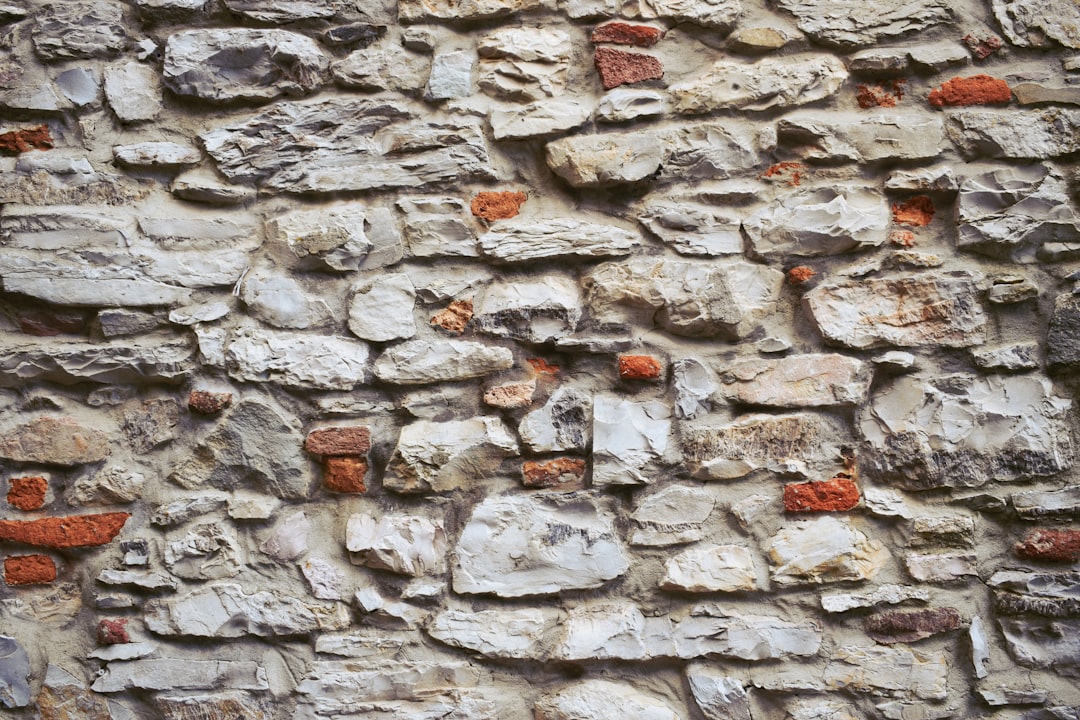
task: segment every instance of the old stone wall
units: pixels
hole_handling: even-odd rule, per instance
[[[0,698],[4,718],[52,720],[807,720],[972,718],[1066,720],[1080,719],[1080,486],[1074,466],[1080,335],[1080,4],[1058,0],[9,0],[0,7]]]

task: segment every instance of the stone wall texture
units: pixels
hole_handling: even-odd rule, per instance
[[[1080,720],[1080,494],[1075,443],[1080,342],[1080,3],[1067,0],[7,0],[0,12],[0,716],[21,720],[894,720]]]

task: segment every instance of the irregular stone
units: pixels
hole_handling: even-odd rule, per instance
[[[472,319],[474,313],[473,300],[455,301],[442,310],[431,317],[429,324],[441,328],[451,334],[461,334]]]
[[[383,275],[357,285],[349,305],[349,330],[362,339],[378,342],[409,338],[415,335],[416,327],[413,312],[416,293],[411,281],[405,273]]]
[[[109,454],[110,448],[106,434],[100,430],[84,426],[69,417],[41,417],[10,429],[0,436],[0,458],[20,462],[29,462],[70,467],[103,461]]]
[[[596,108],[594,113],[596,121],[614,123],[635,120],[664,114],[667,110],[667,104],[665,95],[655,90],[631,88],[617,88],[604,94]]]
[[[157,573],[152,573],[105,569],[97,575],[97,582],[110,586],[130,586],[153,592],[165,590],[176,591],[177,583],[172,577]]]
[[[947,517],[927,517],[915,518],[910,524],[908,540],[908,545],[914,547],[921,547],[933,545],[967,548],[974,548],[975,528],[973,519],[968,516],[951,516]]]
[[[545,154],[548,167],[573,187],[603,187],[649,179],[658,170],[664,153],[659,140],[653,133],[620,134],[608,133],[601,135],[567,137],[547,144]]]
[[[592,397],[570,386],[564,386],[555,391],[543,407],[525,415],[519,425],[518,431],[522,441],[532,453],[571,451],[585,451],[591,439],[590,419],[592,415]]]
[[[113,148],[114,157],[117,162],[128,167],[158,169],[179,169],[197,165],[201,160],[201,153],[194,147],[171,142],[145,142],[132,145],[117,146]]]
[[[909,58],[906,49],[890,48],[872,48],[854,53],[851,57],[849,67],[852,73],[862,75],[881,78],[900,77],[907,73],[909,65]]]
[[[504,222],[483,234],[478,241],[482,255],[494,261],[504,263],[526,262],[535,260],[553,258],[575,258],[616,257],[630,254],[639,244],[638,236],[617,226],[604,225],[567,218],[560,218],[547,220],[519,217]]]
[[[969,629],[969,638],[971,646],[971,658],[975,676],[980,679],[987,677],[989,673],[990,655],[989,643],[983,623],[980,616],[976,615],[971,618]]]
[[[544,28],[505,27],[479,37],[477,45],[479,56],[479,88],[491,96],[518,101],[533,101],[562,94],[566,86],[571,52],[571,36],[563,30]],[[535,0],[501,0],[518,4]]]
[[[434,123],[413,119],[405,106],[384,100],[347,97],[334,97],[308,102],[279,102],[265,112],[241,123],[203,133],[200,137],[219,170],[232,182],[251,182],[270,192],[317,193],[397,187],[416,187],[435,182],[493,179],[495,175],[490,163],[480,121],[466,118],[457,124],[447,122]]]
[[[357,555],[352,556],[355,563],[413,576],[419,576],[442,572],[444,568],[444,559],[449,549],[444,528],[441,522],[434,522],[423,517],[408,515],[383,515],[378,518],[371,515],[358,514],[350,516],[346,532],[346,549]]]
[[[173,696],[158,696],[154,698],[154,705],[163,720],[224,720],[231,717],[243,716],[249,720],[273,720],[271,712],[264,703],[244,693],[234,692],[228,693],[205,694],[179,697]]]
[[[217,102],[247,101],[264,102],[284,95],[293,96],[309,94],[324,83],[330,62],[314,41],[303,35],[282,30],[230,29],[186,30],[170,35],[165,46],[163,76],[165,85],[176,94]]]
[[[660,583],[661,589],[685,592],[726,592],[749,591],[757,589],[757,576],[752,555],[747,548],[736,545],[722,545],[706,544],[685,550],[667,560],[665,564],[665,574]]]
[[[1016,0],[993,0],[992,5],[994,14],[1006,36],[1012,44],[1023,47],[1054,47],[1055,42],[1067,48],[1080,49],[1080,9],[1070,5],[1060,6],[1047,0],[1036,0],[1032,2],[1020,2]]]
[[[47,667],[44,680],[36,704],[41,720],[74,720],[78,718],[85,720],[115,720],[105,699],[94,694],[79,680],[58,665],[51,663]]]
[[[518,455],[518,444],[503,422],[496,417],[479,417],[461,421],[434,422],[423,420],[405,426],[402,430],[383,479],[384,486],[395,491],[407,493],[430,492],[438,493],[470,488],[480,480],[495,474],[503,458]]]
[[[776,360],[751,360],[729,365],[720,376],[720,394],[730,401],[746,404],[779,407],[808,407],[842,405],[861,406],[865,400],[870,386],[871,373],[864,363],[853,358],[835,354],[813,354],[793,356]]]
[[[629,563],[617,539],[611,516],[586,497],[545,495],[532,497],[512,496],[486,498],[475,508],[460,537],[455,553],[453,572],[453,590],[459,593],[493,593],[501,597],[517,597],[555,593],[562,590],[596,588],[627,571]]]
[[[718,384],[714,375],[705,365],[695,359],[682,359],[672,364],[672,382],[675,394],[675,408],[677,417],[691,419],[708,410],[711,405],[708,399],[718,390]]]
[[[938,156],[945,147],[945,127],[941,118],[899,113],[884,115],[874,115],[841,122],[821,120],[820,114],[795,113],[777,121],[777,137],[779,145],[799,159],[810,162],[835,163],[856,163],[898,160],[932,159]]]
[[[202,415],[216,415],[232,405],[233,393],[192,390],[189,395],[188,402],[188,408],[193,412]]]
[[[876,607],[885,604],[896,605],[912,599],[924,603],[929,601],[929,589],[902,585],[882,585],[873,590],[861,593],[856,592],[844,593],[822,594],[821,599],[822,608],[828,613],[840,613],[855,609]]]
[[[375,25],[368,23],[354,23],[349,25],[344,25],[331,28],[320,35],[324,43],[334,47],[353,49],[365,49],[375,41],[385,36],[387,29],[386,25]]]
[[[226,503],[226,498],[218,495],[201,495],[193,498],[184,498],[157,506],[150,518],[151,524],[165,527],[182,524],[196,517],[213,513],[222,509]]]
[[[95,71],[85,68],[75,68],[62,72],[56,77],[56,86],[65,97],[79,107],[84,107],[97,102],[100,90],[100,81],[99,76]]]
[[[909,489],[981,486],[990,480],[1005,481],[1056,474],[1072,465],[1072,443],[1063,423],[1072,402],[1054,395],[1047,379],[1029,376],[992,376],[954,375],[935,378],[907,376],[897,378],[873,394],[868,408],[861,415],[859,427],[870,448],[861,461],[865,473],[875,479]]]
[[[707,720],[751,720],[751,713],[748,695],[741,681],[734,677],[724,675],[720,669],[704,664],[695,664],[687,666],[686,673],[692,695],[699,709]]]
[[[667,655],[675,654],[669,638],[658,635],[635,604],[620,602],[592,602],[573,607],[564,619],[560,618],[561,637],[553,652],[553,657],[567,660],[639,660],[649,658],[651,652]],[[658,627],[671,631],[671,625],[667,618],[660,618]],[[665,647],[649,646],[653,640],[663,643]]]
[[[59,517],[52,517],[26,521],[10,520],[0,520],[0,540],[4,540],[47,548],[66,548],[98,546],[108,543],[117,536],[129,517],[130,513],[105,513]]]
[[[1080,677],[1080,619],[1062,620],[1015,618],[997,618],[1011,655],[1021,665],[1028,668],[1047,669],[1067,677]]]
[[[991,707],[998,707],[1012,705],[1040,705],[1045,703],[1047,699],[1047,692],[1037,690],[1024,690],[1012,688],[1000,687],[993,689],[980,689],[976,691],[982,700]]]
[[[282,563],[292,561],[305,554],[308,550],[308,539],[311,529],[311,523],[303,511],[298,511],[282,518],[274,526],[259,545],[259,550],[265,554]]]
[[[924,554],[910,553],[904,556],[904,565],[909,575],[916,580],[923,582],[949,582],[959,580],[966,576],[977,576],[976,557],[974,553],[940,553]]]
[[[995,36],[985,41],[976,40],[972,35],[968,35],[961,39],[964,45],[951,41],[947,41],[935,43],[925,43],[909,48],[908,55],[914,67],[924,72],[938,73],[950,67],[967,65],[970,61],[969,53],[966,44],[977,58],[982,59],[1001,47],[1001,40]],[[974,41],[974,48],[969,43],[969,39]]]
[[[376,92],[387,90],[412,94],[424,88],[428,74],[429,60],[387,41],[369,49],[355,51],[342,60],[335,62],[331,65],[332,76],[338,85],[367,92]]]
[[[1080,560],[1080,531],[1076,530],[1044,529],[1036,529],[1027,533],[1022,540],[1014,545],[1014,550],[1019,557],[1048,562],[1059,562],[1072,563]]]
[[[398,14],[401,21],[408,23],[426,21],[466,22],[480,19],[500,17],[534,9],[540,6],[539,0],[468,0],[461,2],[454,0],[398,0]]]
[[[265,590],[247,595],[238,584],[220,583],[205,586],[175,598],[150,600],[146,605],[145,620],[147,628],[158,635],[217,638],[235,638],[247,636],[268,637],[283,637],[343,629],[351,623],[346,607],[338,603],[311,603]],[[182,689],[182,685],[168,686]]]
[[[857,485],[851,479],[844,477],[835,477],[826,481],[802,483],[790,483],[784,486],[783,501],[785,512],[833,512],[850,510],[856,507],[860,497]]]
[[[1013,345],[975,350],[971,354],[973,363],[982,370],[993,372],[1012,372],[1037,369],[1039,365],[1039,348],[1036,342],[1026,342]]]
[[[604,89],[609,90],[625,85],[662,79],[664,74],[663,64],[658,58],[640,53],[632,53],[605,47],[601,47],[594,50],[594,64]]]
[[[490,120],[493,136],[496,140],[511,139],[522,139],[568,131],[583,125],[591,116],[593,109],[593,103],[582,99],[566,98],[545,99],[523,106],[506,109],[496,108],[491,111]]]
[[[894,279],[873,279],[820,285],[803,295],[803,307],[827,342],[858,349],[874,348],[889,345],[904,347],[927,345],[961,348],[985,342],[986,317],[979,301],[975,275],[967,270],[948,273],[927,273]]]
[[[145,401],[140,407],[129,410],[124,413],[123,431],[133,449],[140,454],[145,453],[170,442],[177,437],[176,427],[180,418],[180,409],[175,400],[162,398],[154,400]]]
[[[950,21],[953,13],[948,3],[941,0],[917,0],[913,2],[891,0],[871,6],[848,0],[778,0],[777,7],[795,16],[798,28],[814,40],[843,49],[873,45],[881,41],[911,34]]]
[[[929,93],[928,102],[934,107],[1008,104],[1012,98],[1012,92],[1006,82],[988,75],[982,74],[968,77],[954,77]]]
[[[471,226],[464,221],[465,202],[457,198],[447,197],[411,197],[398,200],[397,207],[405,213],[405,232],[412,255],[418,257],[477,257],[476,235]],[[425,303],[434,301],[424,297]]]
[[[565,275],[547,274],[544,278],[534,281],[495,282],[484,289],[475,303],[473,321],[480,331],[498,337],[507,337],[531,343],[546,343],[572,334],[581,316],[581,297],[576,281]]]
[[[826,667],[824,677],[827,688],[836,690],[845,689],[858,692],[871,692],[879,696],[909,698],[917,698],[925,700],[944,700],[947,696],[948,661],[942,652],[921,652],[902,647],[865,647],[845,646],[838,649]]]
[[[121,692],[132,689],[165,690],[210,690],[233,689],[265,690],[269,687],[265,670],[254,662],[245,661],[201,660],[162,658],[110,662],[90,687],[95,693]]]
[[[885,182],[885,189],[892,191],[953,192],[959,189],[960,181],[955,174],[953,168],[945,166],[913,170],[895,170],[889,174]]]
[[[680,22],[687,21],[715,30],[720,34],[726,34],[736,22],[741,13],[741,3],[737,0],[704,0],[700,2],[689,2],[685,0],[651,0],[647,3],[642,3],[636,7],[641,17],[647,19],[661,18]]]
[[[219,180],[216,174],[203,170],[196,169],[182,173],[173,180],[170,190],[176,197],[193,202],[224,205],[235,205],[254,199],[256,192],[253,188],[230,185]]]
[[[723,212],[700,206],[688,205],[683,202],[662,202],[647,206],[644,213],[638,216],[638,222],[663,242],[672,246],[678,254],[714,256],[739,254],[743,252],[739,220]]]
[[[948,136],[966,158],[997,158],[1048,159],[1072,153],[1080,149],[1080,111],[1055,108],[1051,110],[1012,110],[1004,123],[1002,114],[988,110],[968,110],[951,113],[948,118],[946,128]]]
[[[1028,83],[1024,82],[1012,87],[1012,92],[1018,103],[1022,105],[1039,104],[1080,105],[1080,90],[1074,87],[1053,87],[1035,83]]]
[[[1036,491],[1014,493],[1010,498],[1011,504],[1021,518],[1028,520],[1040,520],[1046,518],[1067,518],[1080,517],[1080,488],[1072,486],[1067,486],[1061,490],[1044,492]]]
[[[648,355],[619,355],[617,361],[619,378],[623,380],[635,380],[652,381],[659,380],[663,372],[663,367],[658,359]]]
[[[343,596],[341,588],[344,578],[340,571],[331,563],[320,558],[310,558],[301,565],[301,571],[312,590],[312,594],[318,599],[331,600],[341,600]]]
[[[658,698],[641,692],[629,685],[596,679],[588,679],[541,697],[534,706],[536,720],[597,720],[608,717],[613,713],[626,720],[679,720],[680,715],[667,704]]]
[[[396,385],[420,385],[439,382],[466,380],[513,367],[513,353],[506,348],[459,340],[421,341],[417,340],[395,345],[386,350],[375,363],[374,374],[381,381]]]
[[[549,625],[549,619],[540,608],[523,608],[510,610],[487,610],[471,612],[467,611],[445,610],[434,616],[425,630],[429,636],[447,645],[472,651],[489,658],[536,659],[546,656],[541,641]]]
[[[596,395],[593,402],[593,486],[650,484],[652,465],[663,460],[667,452],[672,427],[670,406],[663,402],[653,401],[637,402],[613,395]]]
[[[960,613],[953,608],[945,607],[906,612],[894,611],[881,613],[868,617],[865,623],[865,629],[868,635],[879,643],[887,644],[915,642],[942,633],[958,629],[961,621]]]
[[[343,338],[244,327],[234,333],[224,348],[224,359],[230,376],[239,381],[256,382],[276,382],[288,386],[329,390],[349,390],[367,381],[369,346],[365,343]]]
[[[961,185],[958,204],[958,228],[957,247],[996,258],[1026,263],[1046,259],[1047,244],[1056,243],[1073,243],[1080,232],[1080,218],[1069,204],[1069,190],[1063,175],[1043,164],[1016,168],[1005,168],[966,179]]]
[[[824,516],[785,528],[772,537],[767,547],[772,565],[771,578],[779,586],[817,584],[832,582],[871,579],[878,573],[888,560],[890,554],[881,543],[868,537],[845,519],[832,516]]]
[[[599,266],[585,277],[584,282],[588,290],[587,305],[593,319],[604,318],[622,307],[634,313],[634,321],[657,325],[674,335],[689,337],[718,337],[732,340],[744,337],[754,328],[762,312],[772,307],[779,296],[784,276],[777,270],[746,262],[712,263],[636,258],[624,263],[610,263]]]
[[[827,430],[817,418],[803,414],[777,416],[757,414],[745,416],[730,424],[714,427],[683,428],[682,445],[684,460],[692,476],[701,479],[732,479],[746,476],[759,469],[771,469],[779,471],[789,464],[802,465],[818,456]]]
[[[646,25],[639,25],[622,22],[610,22],[595,27],[590,33],[590,43],[611,43],[625,45],[631,45],[639,47],[650,47],[656,44],[666,33],[658,28]]]
[[[522,478],[523,484],[526,488],[550,490],[557,490],[565,492],[583,490],[585,486],[585,478],[586,464],[584,459],[578,458],[557,458],[552,460],[542,462],[532,461],[525,461],[522,466]]]
[[[0,634],[0,704],[7,708],[16,708],[25,707],[30,704],[30,658],[23,647],[15,638]]]
[[[129,471],[121,466],[112,466],[92,475],[78,477],[70,487],[66,495],[66,501],[71,507],[94,506],[131,503],[142,497],[146,482],[145,474]]]
[[[713,655],[745,660],[765,660],[785,658],[791,656],[815,656],[820,649],[822,641],[821,627],[815,622],[788,622],[772,616],[739,615],[711,606],[698,606],[693,609],[690,616],[679,621],[672,632],[677,657],[685,659]]]
[[[343,272],[374,269],[395,262],[401,258],[400,238],[389,210],[381,207],[365,208],[351,205],[315,210],[299,210],[267,220],[266,229],[268,240],[286,244],[300,261],[301,267]]]
[[[240,297],[247,309],[249,314],[274,327],[294,329],[304,329],[325,323],[330,318],[330,311],[323,301],[309,298],[300,284],[291,278],[272,274],[264,270],[245,276],[240,287]]]
[[[673,110],[679,114],[701,114],[723,109],[761,111],[776,107],[785,108],[817,101],[835,94],[843,84],[848,75],[843,63],[831,55],[817,54],[806,54],[777,58],[766,58],[752,64],[738,63],[725,60],[717,61],[699,77],[672,85],[669,89],[674,99]]]
[[[765,54],[781,48],[788,44],[792,39],[788,33],[780,29],[772,27],[742,27],[735,30],[728,39],[728,48],[735,52],[751,55]],[[853,62],[852,71],[855,67]]]
[[[63,2],[46,5],[35,13],[32,34],[34,49],[39,58],[46,62],[88,58],[111,57],[123,51],[128,45],[122,4],[113,2]]]
[[[472,80],[475,61],[475,55],[470,51],[461,50],[438,54],[433,58],[429,77],[425,92],[425,99],[432,100],[442,100],[467,97],[472,94]]]
[[[755,140],[744,127],[720,122],[706,122],[684,127],[677,127],[660,134],[664,149],[664,154],[659,179],[683,182],[689,179],[723,179],[741,176],[744,172],[759,167],[762,159]]]
[[[698,541],[705,537],[704,524],[712,513],[715,502],[710,494],[704,490],[680,485],[672,485],[641,500],[636,506],[632,515],[635,527],[630,539],[631,545],[665,546]]]
[[[307,20],[319,20],[342,19],[342,15],[350,10],[349,4],[335,0],[274,0],[270,3],[263,0],[225,0],[225,6],[232,12],[259,23],[283,24]]]
[[[233,577],[239,573],[243,567],[243,558],[241,549],[235,537],[228,533],[217,523],[202,523],[192,527],[181,539],[166,541],[163,556],[164,562],[170,573],[184,579],[201,580],[211,580]]]

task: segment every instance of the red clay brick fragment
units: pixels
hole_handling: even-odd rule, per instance
[[[208,415],[214,415],[219,413],[231,405],[233,397],[231,393],[193,390],[190,394],[188,401],[188,406],[191,411],[199,414]]]
[[[53,517],[29,521],[0,520],[0,540],[4,540],[42,547],[53,548],[68,548],[98,546],[108,543],[117,536],[129,517],[130,513],[111,513]]]
[[[371,446],[371,440],[370,429],[365,426],[341,426],[314,430],[308,434],[304,447],[310,454],[325,456],[358,456],[367,453]]]
[[[796,285],[804,284],[818,274],[811,268],[807,266],[797,266],[787,271],[787,278],[790,283]]]
[[[10,479],[7,497],[7,503],[20,510],[27,511],[37,510],[44,506],[48,485],[47,479],[36,476],[34,477],[23,477]]]
[[[486,191],[477,194],[471,201],[470,208],[473,215],[488,221],[513,218],[519,214],[520,208],[527,200],[526,193],[519,191],[504,191],[500,192]]]
[[[865,109],[876,107],[885,107],[889,108],[896,107],[898,103],[903,97],[907,81],[902,79],[895,79],[888,86],[878,85],[857,85],[856,100],[860,108]]]
[[[54,147],[48,126],[43,125],[38,127],[11,131],[0,133],[0,155],[10,156],[17,155],[33,149],[48,150]]]
[[[333,456],[325,458],[322,464],[324,485],[328,490],[341,493],[365,493],[367,489],[365,482],[366,474],[368,470],[368,462],[366,458],[358,456]]]
[[[584,488],[585,460],[578,458],[559,458],[543,462],[531,461],[525,461],[522,466],[523,484],[526,488],[542,489],[579,490]]]
[[[1014,550],[1020,557],[1051,562],[1066,562],[1070,563],[1080,561],[1080,530],[1070,530],[1036,529],[1029,532],[1022,541],[1014,544]]]
[[[474,309],[472,299],[454,301],[446,308],[433,315],[430,320],[431,325],[439,327],[448,332],[454,334],[462,333],[473,316]]]
[[[97,640],[100,645],[126,644],[132,642],[126,627],[129,619],[124,618],[115,620],[105,619],[100,620],[97,633]]]
[[[4,561],[4,578],[6,583],[10,585],[28,585],[49,584],[57,578],[57,570],[54,562],[50,557],[43,555],[8,556]]]
[[[894,230],[890,232],[889,238],[891,243],[895,245],[907,248],[914,246],[915,242],[915,235],[911,231],[903,230]]]
[[[884,612],[868,618],[865,622],[865,629],[868,635],[876,641],[885,644],[913,642],[942,633],[958,629],[961,622],[960,614],[954,608],[946,607],[907,612],[899,611]]]
[[[536,375],[554,378],[559,375],[560,369],[558,365],[551,364],[541,358],[530,358],[526,360]]]
[[[659,379],[662,371],[662,364],[652,356],[642,355],[620,355],[618,359],[618,369],[620,378],[632,380],[654,380]]]
[[[852,510],[858,503],[861,496],[855,482],[847,478],[835,477],[825,481],[813,481],[805,483],[793,483],[785,486],[783,496],[784,508],[786,512],[831,512]]]
[[[972,34],[968,34],[961,39],[963,43],[978,60],[983,60],[1003,47],[1003,41],[998,37],[994,35],[990,35],[983,39],[978,38]]]
[[[785,182],[790,186],[795,187],[800,185],[803,173],[806,168],[802,163],[791,161],[786,161],[772,165],[759,175],[758,178],[775,182]]]
[[[613,22],[593,28],[590,38],[592,43],[610,43],[643,47],[652,47],[664,36],[664,32],[657,28],[645,25],[637,25],[621,22]]]
[[[982,74],[966,78],[957,77],[947,81],[931,92],[928,99],[930,104],[936,107],[1005,104],[1011,102],[1012,94],[1006,81]]]
[[[604,89],[609,90],[622,85],[631,84],[663,78],[664,69],[660,60],[652,56],[602,47],[595,50],[594,63]]]
[[[924,227],[932,221],[935,213],[935,209],[932,199],[925,195],[918,195],[902,203],[893,203],[891,209],[894,222],[898,224],[916,227]]]

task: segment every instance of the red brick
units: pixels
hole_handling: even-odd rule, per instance
[[[513,218],[519,214],[520,208],[527,200],[526,193],[519,191],[507,191],[497,192],[487,191],[478,193],[471,201],[470,208],[473,215],[488,221]]]
[[[656,44],[664,35],[663,31],[655,27],[644,25],[637,25],[621,22],[612,22],[597,27],[592,31],[590,39],[592,43],[610,43],[643,47],[650,47]]]
[[[903,97],[907,81],[902,79],[895,79],[888,86],[876,85],[858,85],[856,91],[856,101],[860,108],[865,109],[876,107],[884,107],[891,108],[896,106]]]
[[[53,143],[48,126],[43,125],[38,127],[5,132],[0,135],[0,155],[17,155],[32,149],[45,150],[53,148]]]
[[[1022,541],[1015,544],[1014,549],[1018,556],[1030,559],[1052,562],[1065,562],[1070,563],[1080,561],[1080,530],[1037,529],[1028,532]]]
[[[214,415],[219,413],[231,405],[233,397],[231,393],[194,390],[189,394],[188,403],[189,409],[193,412],[204,415]]]
[[[367,489],[365,480],[368,469],[368,462],[366,458],[355,456],[332,456],[324,459],[322,464],[324,485],[328,490],[341,493],[365,493]]]
[[[865,622],[865,628],[868,635],[876,641],[885,644],[914,642],[931,636],[958,629],[962,619],[955,608],[946,607],[906,612],[900,611],[884,612],[868,618]]]
[[[655,57],[638,53],[633,53],[602,47],[596,49],[594,55],[594,63],[604,89],[609,90],[622,85],[661,79],[664,73],[661,61]]]
[[[663,369],[661,363],[651,356],[643,355],[620,355],[618,359],[618,369],[620,378],[634,380],[655,380],[660,378]]]
[[[43,477],[23,477],[10,479],[6,502],[20,510],[27,511],[37,510],[44,506],[48,485],[47,480]]]
[[[533,370],[536,375],[541,376],[546,376],[550,378],[557,378],[560,372],[560,366],[552,364],[541,358],[528,358],[527,362]]]
[[[57,578],[57,570],[54,562],[50,557],[43,555],[27,555],[23,556],[11,556],[4,559],[4,574],[5,582],[10,585],[26,585],[49,584]]]
[[[934,217],[935,209],[932,199],[925,195],[918,195],[902,203],[894,203],[891,207],[894,222],[898,224],[916,227],[922,227],[928,225]]]
[[[431,325],[439,327],[452,334],[458,334],[462,333],[473,316],[473,299],[455,301],[441,311],[432,316],[430,320]]]
[[[534,461],[525,461],[522,466],[523,484],[526,488],[547,489],[556,489],[568,491],[584,489],[585,460],[578,458],[558,458],[552,460],[540,462]]]
[[[793,483],[785,486],[783,496],[784,509],[788,512],[825,512],[850,510],[858,504],[860,496],[856,483],[849,478],[835,477],[826,481],[813,481],[805,483]]]
[[[1003,47],[1003,41],[998,37],[994,35],[988,35],[985,39],[980,39],[971,33],[962,38],[962,41],[972,54],[979,60],[983,60]]]
[[[100,645],[126,644],[132,642],[126,627],[129,619],[123,618],[114,620],[106,619],[100,620],[97,632],[97,640]]]
[[[928,99],[930,104],[936,107],[1005,104],[1011,102],[1012,94],[1006,81],[982,74],[965,78],[957,77],[947,81],[931,92]]]
[[[795,285],[800,285],[806,283],[818,274],[813,269],[807,266],[798,266],[788,270],[787,275],[788,282]]]
[[[116,537],[130,516],[130,513],[112,513],[81,515],[45,518],[31,521],[0,520],[0,539],[41,547],[56,548],[68,548],[98,546],[108,543]]]
[[[365,426],[342,426],[314,430],[308,434],[304,447],[311,454],[323,456],[358,456],[367,453],[371,448],[370,429]]]

